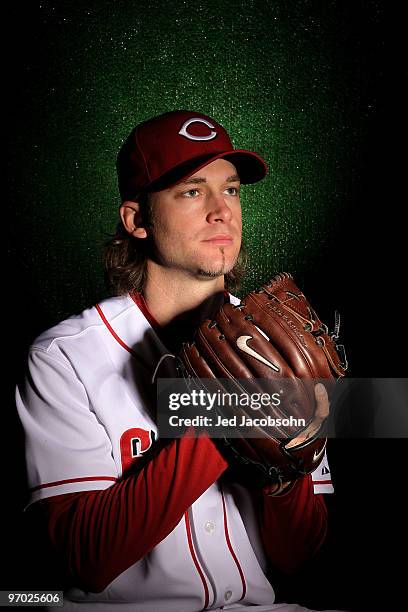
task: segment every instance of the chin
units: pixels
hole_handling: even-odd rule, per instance
[[[233,250],[229,248],[222,247],[217,251],[213,251],[210,255],[208,252],[200,254],[196,253],[197,257],[192,257],[192,263],[195,259],[196,265],[196,270],[201,277],[216,277],[224,275],[231,271],[235,265],[239,254],[237,251],[236,246]]]
[[[199,277],[204,278],[217,278],[224,275],[228,273],[234,268],[235,262],[227,266],[225,261],[217,265],[213,262],[207,264],[207,266],[205,262],[198,266],[197,271]]]

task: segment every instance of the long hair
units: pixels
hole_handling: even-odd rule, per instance
[[[105,280],[109,290],[114,295],[123,295],[133,290],[141,291],[146,280],[147,262],[149,251],[149,241],[145,239],[137,239],[127,232],[121,220],[116,227],[116,232],[104,243],[104,254]],[[232,293],[239,291],[246,268],[248,257],[245,245],[241,242],[241,248],[234,268],[225,275],[225,288]],[[146,194],[139,199],[144,227],[151,228],[154,224],[152,207],[149,196]]]

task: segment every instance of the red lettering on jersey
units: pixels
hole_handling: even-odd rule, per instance
[[[155,433],[151,430],[147,430],[140,428],[132,428],[125,431],[122,435],[120,441],[121,458],[122,468],[122,473],[128,470],[135,462],[139,458],[151,447],[155,439]]]

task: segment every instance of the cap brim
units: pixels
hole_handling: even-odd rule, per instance
[[[246,184],[256,183],[264,178],[268,172],[268,168],[265,162],[258,154],[246,150],[237,149],[215,154],[211,154],[194,158],[175,167],[148,185],[145,189],[147,191],[160,191],[172,187],[180,181],[189,177],[210,163],[218,159],[225,159],[231,162],[235,166],[240,179],[241,183]]]

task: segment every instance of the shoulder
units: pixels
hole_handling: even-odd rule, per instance
[[[80,338],[84,338],[91,335],[100,333],[106,329],[106,323],[104,319],[110,323],[127,316],[127,314],[135,310],[135,304],[128,294],[124,296],[112,297],[103,300],[99,303],[65,319],[43,332],[35,339],[31,345],[30,350],[38,350],[46,352],[52,352],[55,345],[66,342],[74,341]]]

